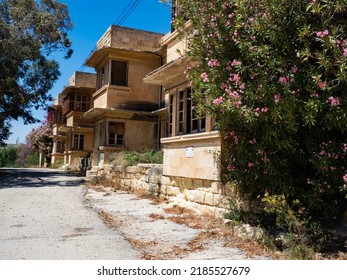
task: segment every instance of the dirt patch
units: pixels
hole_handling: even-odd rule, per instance
[[[137,195],[119,191],[110,193],[108,189],[104,191],[111,194],[104,197],[104,193],[88,189],[86,197],[92,207],[97,210],[104,223],[109,227],[115,229],[123,235],[142,255],[143,259],[157,260],[174,259],[245,259],[252,258],[269,259],[269,254],[262,248],[254,242],[248,247],[249,252],[244,251],[234,244],[232,242],[231,236],[235,238],[230,230],[226,228],[220,221],[209,215],[200,215],[189,209],[168,203],[167,201],[150,199]],[[239,245],[243,243],[238,239],[235,239]]]

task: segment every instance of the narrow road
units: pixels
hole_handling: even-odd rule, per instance
[[[15,260],[23,259],[38,260],[85,260],[112,259],[116,260],[127,259],[140,259],[140,255],[124,237],[121,233],[110,229],[104,224],[95,211],[86,205],[83,200],[85,189],[83,185],[83,178],[55,170],[41,169],[0,169],[0,259]]]

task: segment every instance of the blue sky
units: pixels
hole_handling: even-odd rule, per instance
[[[133,0],[60,0],[60,2],[67,4],[71,18],[74,24],[74,29],[69,33],[69,37],[73,42],[72,47],[74,51],[72,57],[68,60],[63,59],[63,54],[59,53],[54,54],[53,57],[59,62],[61,75],[59,79],[49,93],[54,97],[61,92],[68,82],[73,73],[79,70],[99,39],[104,33],[110,25],[116,23],[123,12]],[[170,11],[158,0],[141,0],[136,8],[122,24],[123,26],[167,34],[170,30]],[[28,125],[24,125],[22,120],[12,122],[12,134],[7,143],[16,143],[17,139],[24,144],[26,135],[35,127],[37,127],[41,124]],[[46,111],[33,111],[35,117],[41,120],[45,117]],[[94,69],[86,68],[82,70],[89,72]]]

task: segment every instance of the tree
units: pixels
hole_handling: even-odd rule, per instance
[[[347,0],[218,0],[214,1],[200,0],[180,0],[181,16],[175,19],[175,25],[180,34],[188,39],[190,48],[186,55],[199,62],[198,66],[188,70],[188,77],[196,93],[196,99],[202,101],[199,106],[200,112],[213,115],[223,137],[223,148],[222,159],[223,180],[236,182],[244,195],[254,199],[270,195],[284,195],[288,204],[294,202],[307,219],[327,222],[335,220],[346,210],[347,178],[347,17]],[[185,24],[188,17],[191,24]]]
[[[14,166],[17,158],[18,147],[11,145],[13,146],[1,147],[0,148],[0,167],[5,167]]]
[[[47,120],[41,123],[43,124],[37,128],[32,129],[32,131],[26,136],[28,146],[30,147],[33,154],[35,153],[39,153],[45,158],[46,162],[46,163],[50,163],[50,160],[49,156],[51,152],[52,148],[52,125]]]
[[[67,6],[55,0],[2,0],[0,3],[0,133],[0,145],[4,145],[4,141],[10,136],[10,121],[22,118],[25,124],[39,121],[32,117],[32,108],[43,108],[47,102],[51,100],[48,92],[60,75],[58,63],[54,60],[49,58],[52,52],[57,51],[62,51],[66,52],[66,59],[72,55],[71,42],[68,38],[67,32],[72,29],[72,25],[68,12]]]

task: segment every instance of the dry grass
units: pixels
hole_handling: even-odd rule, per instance
[[[112,214],[109,213],[102,210],[97,212],[103,221],[109,228],[114,229],[118,229],[120,225],[120,223],[114,218]]]
[[[203,250],[203,241],[208,240],[215,239],[223,242],[225,247],[236,247],[245,252],[247,257],[251,257],[255,255],[265,255],[276,259],[280,258],[276,254],[267,248],[259,244],[254,240],[240,238],[234,235],[233,229],[225,227],[219,219],[212,215],[208,214],[200,215],[189,209],[178,206],[169,208],[164,211],[169,214],[173,214],[174,215],[167,218],[176,223],[185,225],[192,228],[202,230],[202,232],[194,239],[187,244],[192,250],[190,251]]]
[[[153,213],[149,215],[150,218],[154,220],[161,220],[165,219],[164,215],[159,214],[155,214]]]

